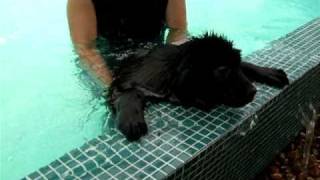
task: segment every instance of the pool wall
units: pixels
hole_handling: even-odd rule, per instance
[[[145,114],[150,128],[149,134],[137,143],[130,143],[116,130],[98,137],[89,141],[79,148],[74,149],[48,165],[30,174],[25,179],[121,179],[251,179],[269,163],[275,154],[283,148],[302,128],[299,118],[299,108],[305,109],[310,103],[319,108],[320,101],[320,18],[317,18],[279,39],[271,43],[263,49],[248,55],[244,60],[264,66],[282,68],[288,73],[291,84],[283,90],[276,89],[262,85],[257,85],[258,91],[256,98],[251,104],[239,109],[220,107],[207,114],[194,108],[184,108],[164,103],[150,106]]]

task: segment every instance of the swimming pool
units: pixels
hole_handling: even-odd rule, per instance
[[[49,4],[39,0],[35,0],[31,3],[5,0],[0,2],[0,17],[7,17],[0,20],[0,60],[2,69],[0,73],[1,87],[0,93],[1,153],[1,174],[0,179],[16,179],[48,163],[66,152],[101,133],[106,113],[103,105],[103,99],[98,98],[79,82],[77,75],[79,71],[73,61],[75,57],[72,52],[68,34],[68,29],[65,14],[65,1],[59,1]],[[242,4],[238,1],[232,0],[221,2],[217,0],[188,0],[189,26],[192,34],[196,34],[209,29],[214,29],[218,32],[222,32],[235,41],[236,45],[246,54],[262,47],[268,42],[288,32],[298,26],[318,16],[320,11],[320,2],[316,0],[311,0],[307,2],[289,1],[279,1],[251,0],[250,3]]]

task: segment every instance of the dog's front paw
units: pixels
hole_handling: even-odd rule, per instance
[[[269,68],[264,68],[264,70],[265,76],[264,76],[266,84],[279,88],[283,88],[285,86],[289,84],[289,80],[286,73],[281,69]]]
[[[124,135],[127,139],[129,141],[135,141],[141,139],[139,138],[147,134],[148,130],[146,122],[144,120],[143,115],[142,117],[140,116],[124,114],[124,115],[121,116],[121,115],[117,118],[116,119],[118,128]]]

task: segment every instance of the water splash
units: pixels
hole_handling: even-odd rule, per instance
[[[241,136],[246,136],[249,131],[251,130],[257,125],[258,119],[259,118],[257,114],[254,114],[251,118],[249,122],[248,122],[244,125],[239,128],[238,133]]]
[[[256,123],[258,119],[258,115],[256,114],[255,114],[250,123],[250,130],[254,128],[255,125],[256,127]]]

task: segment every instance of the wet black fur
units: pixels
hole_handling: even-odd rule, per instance
[[[163,45],[156,48],[147,53],[142,53],[135,56],[131,56],[122,63],[119,69],[114,72],[114,80],[109,90],[107,101],[113,112],[116,124],[120,131],[125,135],[128,140],[137,140],[142,136],[146,134],[148,129],[144,117],[145,100],[153,100],[166,101],[185,106],[193,106],[203,110],[208,111],[219,105],[223,104],[232,107],[240,107],[252,101],[256,92],[256,88],[252,84],[254,81],[281,88],[289,83],[286,73],[283,70],[257,66],[246,62],[242,62],[240,50],[234,48],[232,43],[225,38],[212,33],[207,33],[202,36],[193,38],[188,42],[179,46],[171,45]]]

